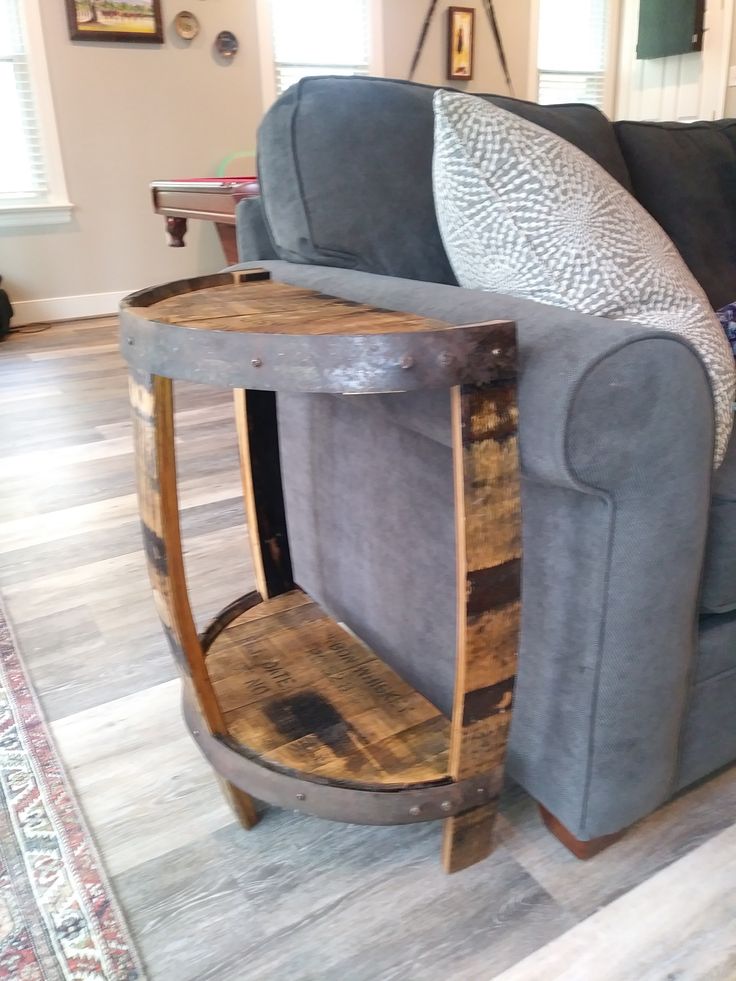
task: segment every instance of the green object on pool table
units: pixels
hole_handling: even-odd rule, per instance
[[[218,165],[215,172],[215,177],[226,177],[226,171],[230,164],[236,160],[243,159],[255,159],[255,151],[236,151],[223,158],[223,159]]]

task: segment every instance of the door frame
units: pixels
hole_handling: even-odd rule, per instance
[[[729,0],[706,0],[703,47],[702,51],[691,54],[702,58],[705,69],[699,101],[697,119],[714,119],[723,117],[726,103],[734,17],[734,4]],[[622,0],[623,7],[620,26],[621,40],[618,61],[618,83],[616,89],[615,118],[629,118],[631,89],[629,72],[624,71],[623,57],[625,49],[634,50],[638,27],[639,0]],[[723,20],[717,33],[712,26],[713,15],[716,8]],[[710,48],[714,38],[718,38],[719,48],[714,53]],[[713,54],[713,60],[705,61],[706,56]],[[629,64],[633,66],[637,63],[634,57]],[[674,57],[692,57],[688,54]]]

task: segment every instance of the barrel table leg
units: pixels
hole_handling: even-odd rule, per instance
[[[249,795],[222,777],[218,776],[218,780],[223,794],[242,827],[249,831],[258,823],[259,817],[254,799]]]
[[[521,534],[515,378],[482,387],[465,386],[452,389],[452,425],[455,486],[458,609],[456,679],[450,742],[450,774],[456,781],[492,771],[500,793],[511,712],[519,632]],[[447,872],[458,871],[486,857],[491,851],[498,796],[479,794],[479,805],[444,822],[443,863]]]
[[[241,474],[246,517],[257,589],[264,600],[287,592],[294,588],[289,548],[281,474],[276,407],[276,393],[268,391],[254,391],[234,390],[234,408],[238,435]]]
[[[181,542],[174,442],[174,416],[172,383],[170,379],[131,369],[129,385],[133,422],[138,496],[145,554],[156,607],[173,654],[183,675],[184,683],[193,693],[204,723],[213,735],[226,735],[226,727],[206,667],[204,654],[193,619],[187,591]],[[257,816],[253,800],[238,788],[226,783],[226,794],[241,823],[248,828],[256,824]]]

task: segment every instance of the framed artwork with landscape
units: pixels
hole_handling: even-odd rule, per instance
[[[475,8],[452,6],[448,10],[448,62],[447,77],[451,80],[471,80],[473,76],[474,36],[474,28]]]
[[[66,0],[70,36],[72,40],[163,43],[163,29],[161,11],[161,0]]]

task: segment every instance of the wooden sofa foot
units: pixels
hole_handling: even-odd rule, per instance
[[[546,827],[575,857],[581,860],[588,860],[619,840],[624,836],[625,830],[595,838],[588,841],[579,840],[552,814],[543,805],[538,804],[539,812]]]

